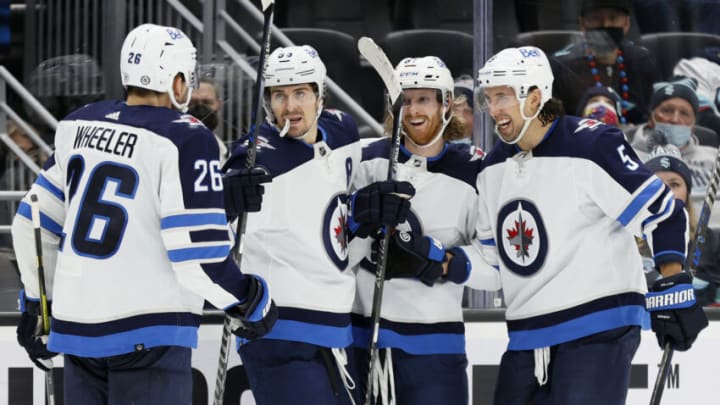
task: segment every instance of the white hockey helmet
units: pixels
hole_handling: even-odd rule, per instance
[[[122,83],[125,88],[131,86],[168,94],[173,105],[181,111],[186,113],[192,90],[196,85],[196,66],[197,52],[191,41],[183,32],[176,28],[151,24],[143,24],[131,30],[125,39],[121,49],[120,66]],[[176,102],[172,86],[173,81],[177,74],[182,74],[189,88],[188,98],[182,103]]]
[[[552,98],[552,87],[554,76],[548,58],[540,48],[530,46],[515,48],[506,48],[490,58],[478,72],[478,88],[484,88],[502,86],[508,86],[514,89],[518,101],[522,103],[527,96],[531,88],[536,87],[541,90],[541,106]]]
[[[308,45],[299,45],[301,46],[278,47],[269,55],[267,66],[264,73],[265,88],[269,87],[312,83],[317,86],[317,95],[320,102],[317,113],[316,120],[322,112],[325,90],[326,68],[315,49]],[[265,97],[264,107],[268,124],[278,127],[271,109],[269,100]],[[287,129],[279,131],[281,136],[286,135]]]
[[[552,98],[552,87],[554,76],[547,57],[541,49],[531,46],[515,48],[506,48],[490,58],[478,72],[478,98],[475,104],[481,108],[485,103],[483,96],[484,89],[493,87],[506,86],[512,88],[519,103],[520,113],[525,122],[518,135],[512,140],[506,140],[499,132],[496,124],[495,131],[499,138],[506,143],[514,144],[520,141],[527,131],[532,120],[538,116],[544,104]],[[530,117],[525,116],[524,108],[530,89],[537,87],[541,93],[541,100],[540,105],[536,112]]]
[[[454,96],[454,80],[450,71],[442,60],[435,56],[427,56],[415,58],[406,58],[400,61],[396,67],[395,71],[399,82],[403,90],[408,89],[435,89],[440,91],[441,99],[443,107],[441,114],[443,124],[434,138],[428,143],[424,145],[415,145],[419,147],[428,147],[440,139],[452,115],[451,103]],[[406,137],[412,142],[415,143],[410,137]]]

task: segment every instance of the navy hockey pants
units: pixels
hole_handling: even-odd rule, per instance
[[[531,403],[535,405],[620,405],[625,404],[630,378],[631,361],[640,343],[640,329],[637,325],[610,330],[551,347],[548,371],[549,378],[545,385],[540,386],[534,374],[535,364],[534,351],[506,351],[502,358],[495,392],[494,405],[525,405]]]
[[[87,358],[65,355],[64,366],[64,404],[101,405],[191,405],[192,398],[191,349],[177,346],[163,346],[105,358]]]
[[[306,343],[268,339],[258,339],[242,345],[239,351],[257,405],[349,405],[351,402],[341,379],[336,362],[330,353],[330,349]],[[353,390],[352,395],[356,394],[357,390]]]
[[[391,351],[395,386],[396,405],[437,405],[441,404],[456,405],[463,405],[468,404],[468,378],[466,370],[468,365],[467,357],[463,354],[438,354],[416,355],[410,354],[394,347]],[[366,390],[369,355],[369,351],[364,349],[356,349],[352,359],[355,363],[354,371],[358,376],[359,384],[363,400]],[[385,349],[380,349],[380,356],[384,362]]]

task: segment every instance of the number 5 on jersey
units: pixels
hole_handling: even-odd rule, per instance
[[[639,166],[638,163],[633,160],[626,154],[625,149],[625,145],[622,145],[618,146],[617,151],[622,161],[628,169],[632,171],[636,170]]]

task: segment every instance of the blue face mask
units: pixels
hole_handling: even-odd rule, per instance
[[[655,122],[655,129],[663,134],[669,144],[672,144],[678,147],[682,147],[688,144],[691,136],[691,126],[672,124],[663,123]]]

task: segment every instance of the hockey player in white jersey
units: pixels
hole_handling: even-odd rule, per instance
[[[39,195],[48,297],[52,303],[52,323],[46,349],[36,330],[39,292],[29,197],[23,198],[12,225],[13,241],[25,291],[20,300],[24,310],[18,330],[19,341],[36,361],[64,352],[64,403],[69,404],[188,404],[192,401],[191,348],[197,347],[197,335],[204,299],[225,310],[235,320],[234,333],[249,339],[263,335],[272,327],[277,313],[264,280],[258,276],[243,275],[229,257],[232,236],[226,221],[218,148],[212,133],[198,120],[185,113],[195,81],[196,50],[186,35],[176,28],[145,24],[130,31],[121,48],[122,83],[127,90],[127,100],[100,101],[80,108],[60,121],[55,136],[56,152],[49,158],[29,193]]]
[[[467,368],[462,307],[463,285],[470,275],[470,258],[454,246],[470,244],[474,239],[478,197],[475,184],[484,154],[481,150],[466,144],[454,144],[449,141],[463,138],[464,124],[452,111],[454,83],[451,73],[442,60],[434,56],[403,59],[394,70],[403,90],[404,103],[402,122],[403,138],[398,159],[396,179],[410,181],[416,189],[408,221],[397,228],[389,245],[378,345],[383,351],[374,391],[381,392],[382,402],[412,405],[433,404],[464,404],[468,403]],[[354,326],[357,368],[363,384],[367,373],[368,347],[376,267],[372,253],[379,244],[377,239],[358,270]],[[362,162],[358,171],[358,186],[371,183],[387,175],[390,138],[383,138],[364,147]],[[500,280],[494,268],[485,282],[487,289],[497,289]]]
[[[478,237],[485,257],[498,265],[507,306],[506,317],[510,343],[501,361],[494,401],[497,405],[532,404],[623,404],[627,394],[631,361],[640,341],[640,328],[646,315],[646,290],[641,261],[632,235],[645,238],[653,251],[655,264],[664,278],[654,285],[647,299],[653,329],[661,345],[669,340],[677,350],[687,350],[708,321],[692,295],[691,277],[682,271],[687,245],[687,224],[682,201],[676,200],[667,186],[642,165],[619,129],[592,120],[564,115],[559,100],[551,98],[553,77],[546,55],[536,47],[507,48],[489,59],[478,72],[478,83],[482,91],[477,104],[483,106],[495,122],[495,131],[501,140],[486,157],[477,184],[479,195]]]
[[[256,163],[271,174],[272,182],[267,184],[260,212],[248,214],[241,266],[266,278],[278,305],[279,317],[276,326],[265,338],[249,342],[238,338],[239,350],[256,402],[260,405],[307,403],[322,405],[350,404],[356,395],[355,384],[348,376],[345,357],[352,340],[350,313],[355,291],[355,276],[350,267],[360,259],[352,258],[347,226],[352,222],[355,233],[366,235],[382,225],[393,226],[405,220],[410,202],[395,194],[413,195],[410,183],[386,182],[372,184],[349,196],[353,178],[361,157],[357,124],[344,112],[323,109],[326,69],[316,50],[308,45],[275,49],[270,55],[265,74],[264,103],[267,121],[259,129]],[[234,149],[226,169],[242,171],[245,166],[248,143],[246,137]],[[239,191],[231,194],[240,201],[245,197]]]

